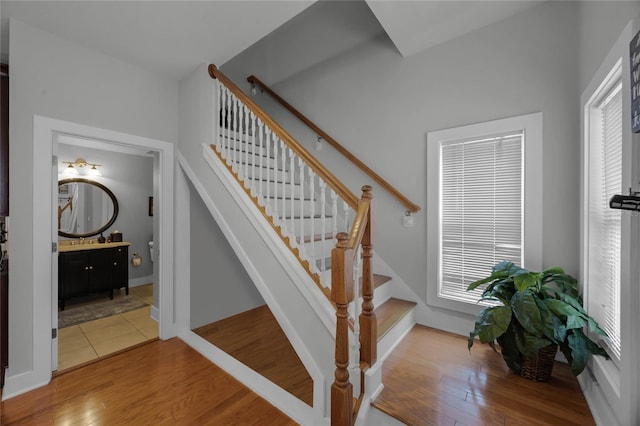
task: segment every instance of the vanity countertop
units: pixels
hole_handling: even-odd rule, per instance
[[[101,243],[97,243],[71,244],[71,240],[66,240],[58,242],[58,252],[65,252],[87,250],[101,249],[108,248],[126,246],[128,246],[132,243],[128,242],[119,242]]]

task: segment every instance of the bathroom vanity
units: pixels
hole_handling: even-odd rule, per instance
[[[128,277],[128,252],[129,242],[94,243],[90,244],[65,244],[61,241],[59,248],[58,265],[58,297],[60,309],[64,310],[66,302],[70,298],[97,293],[108,293],[113,300],[113,291],[124,287],[127,295],[129,294]]]

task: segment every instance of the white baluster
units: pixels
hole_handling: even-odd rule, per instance
[[[295,195],[294,191],[295,185],[295,161],[294,159],[295,155],[292,149],[289,147],[289,154],[290,180],[291,192],[290,209],[291,207],[290,216],[290,229],[293,235],[294,245],[295,248],[295,236],[296,232],[295,227]]]
[[[283,171],[282,174],[282,210],[281,208],[282,216],[282,222],[281,226],[284,232],[286,228],[286,146],[284,142],[280,139],[281,155],[281,166]]]
[[[337,199],[337,194],[332,189],[330,193],[331,194],[332,212],[332,237],[336,239],[337,231],[337,206],[338,208]]]
[[[320,270],[324,273],[326,266],[326,237],[325,239],[326,231],[326,182],[321,178],[319,179],[320,197],[320,208],[321,224],[321,236],[322,240],[321,249],[321,265]]]
[[[350,218],[351,209],[347,202],[343,200],[343,208],[345,220],[345,232],[349,233],[351,229]]]
[[[223,114],[222,113],[222,95],[221,84],[217,81],[215,82],[216,94],[216,111],[218,111],[217,117],[215,117],[215,121],[217,125],[214,130],[215,131],[214,140],[214,144],[220,152],[221,141],[222,121]]]
[[[223,86],[223,101],[222,120],[223,124],[222,131],[224,136],[223,141],[221,152],[222,158],[226,160],[228,154],[227,149],[229,141],[229,126],[228,122],[229,118],[229,96],[227,88]]]
[[[278,163],[279,144],[276,135],[271,132],[271,141],[273,145],[273,152],[272,156],[274,160],[274,165],[275,169],[273,183],[274,188],[273,195],[273,219],[276,226],[280,225],[279,211],[278,196],[278,180],[279,174],[278,170],[280,167]]]
[[[232,153],[232,170],[237,173],[238,172],[237,155],[237,147],[239,122],[240,116],[239,118],[240,103],[239,99],[234,96],[234,111],[233,118],[234,126],[233,124],[234,130],[233,144]]]
[[[264,205],[263,194],[263,154],[262,156],[263,150],[263,139],[264,133],[263,131],[265,126],[261,119],[258,124],[259,152],[259,168],[260,166],[259,172],[258,195],[258,201],[260,205]],[[256,163],[255,162],[255,156],[252,162]]]
[[[247,137],[245,143],[245,163],[247,163],[248,170],[247,174],[248,178],[250,174],[251,179],[246,179],[249,184],[248,188],[251,194],[254,194],[255,182],[255,172],[253,166],[249,165],[249,160],[251,152],[255,152],[255,141],[256,117],[253,111],[250,116],[250,137]]]
[[[311,265],[313,271],[317,271],[316,259],[317,259],[316,251],[315,232],[315,178],[315,174],[311,168],[308,168],[310,202],[309,202],[312,219],[310,223],[310,247],[311,251],[310,256],[312,260]]]
[[[270,172],[271,155],[270,149],[271,143],[271,138],[272,132],[269,127],[265,127],[265,154],[268,167],[267,169],[266,196],[266,205],[265,207],[268,215],[272,216],[273,212],[271,196],[271,184],[276,179],[272,176],[277,176],[277,167],[273,164],[274,168],[273,172],[274,173]]]
[[[244,150],[242,146],[242,141],[238,141],[238,156],[239,158],[238,163],[240,163],[240,173],[237,174],[241,181],[247,180],[247,162],[242,160],[243,154],[246,158],[247,147],[245,143]],[[248,124],[247,120],[249,120],[249,110],[246,105],[242,105],[242,133],[243,139],[245,138],[244,129],[248,128]]]
[[[300,243],[300,254],[303,259],[307,259],[304,241],[305,235],[304,229],[305,229],[304,223],[305,221],[305,210],[304,206],[305,198],[305,164],[302,159],[298,157],[298,162],[301,191],[300,202],[300,218],[301,216],[299,233]],[[311,213],[311,222],[313,222],[313,216]]]

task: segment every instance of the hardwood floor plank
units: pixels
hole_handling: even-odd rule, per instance
[[[123,424],[142,425],[146,424],[161,425],[185,424],[189,425],[274,424],[295,425],[295,422],[178,339],[173,339],[166,341],[155,341],[146,345],[56,377],[46,386],[1,403],[0,425],[51,425],[55,424],[76,425],[116,425]]]
[[[595,424],[577,381],[566,364],[556,362],[550,382],[538,383],[511,374],[500,355],[485,345],[475,345],[469,353],[465,337],[421,326],[415,326],[385,362],[383,369],[384,390],[372,405],[410,425],[438,425],[442,424],[491,425],[589,425]]]

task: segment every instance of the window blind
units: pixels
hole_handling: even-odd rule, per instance
[[[600,194],[595,222],[598,229],[596,235],[600,241],[596,242],[600,248],[598,252],[601,258],[598,263],[604,269],[599,272],[597,279],[590,280],[590,291],[597,295],[596,302],[590,304],[591,314],[599,323],[609,336],[607,344],[613,355],[620,359],[621,349],[620,308],[621,234],[621,211],[609,208],[609,200],[612,195],[622,193],[622,99],[621,84],[617,84],[605,97],[599,107],[601,114],[600,168],[601,172]],[[594,290],[594,286],[600,287]]]
[[[493,265],[506,259],[522,266],[523,252],[523,164],[524,131],[507,133],[487,138],[442,142],[440,146],[440,263],[439,296],[463,302],[476,303],[482,291],[478,289],[472,292],[465,291],[470,283],[489,274]]]

